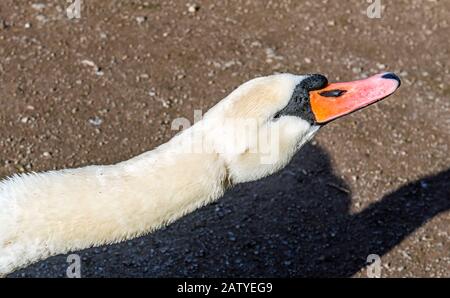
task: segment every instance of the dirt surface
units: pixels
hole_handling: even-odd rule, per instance
[[[174,276],[234,277],[272,276],[366,276],[366,259],[369,254],[380,254],[383,277],[421,277],[450,276],[450,105],[449,42],[450,2],[411,0],[382,1],[381,19],[371,19],[366,14],[368,1],[197,1],[189,5],[184,1],[83,1],[80,19],[70,20],[65,15],[66,1],[43,1],[1,0],[0,8],[0,177],[22,172],[51,170],[94,164],[108,164],[127,159],[166,141],[177,132],[170,130],[170,122],[177,117],[193,118],[194,109],[205,111],[241,83],[258,76],[280,72],[325,74],[330,81],[356,79],[384,71],[394,71],[404,80],[401,89],[392,97],[370,108],[339,120],[323,128],[313,143],[306,146],[286,169],[269,178],[237,187],[216,203],[202,209],[151,235],[119,244],[81,251],[83,276],[143,276],[147,277]],[[56,256],[15,273],[10,276],[63,277],[67,269],[66,256]]]

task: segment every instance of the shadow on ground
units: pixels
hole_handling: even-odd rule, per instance
[[[217,202],[183,218],[172,225],[153,234],[120,244],[81,251],[83,276],[175,277],[184,276],[213,277],[279,277],[296,276],[331,277],[335,276],[344,277],[351,276],[365,266],[368,254],[377,254],[381,256],[398,244],[411,233],[439,213],[450,209],[450,170],[410,183],[387,195],[358,214],[350,214],[351,194],[346,192],[347,187],[343,181],[334,175],[327,155],[319,146],[307,145],[286,169],[275,175],[263,180],[238,186]],[[18,272],[12,276],[65,276],[67,265],[65,256],[57,256]]]

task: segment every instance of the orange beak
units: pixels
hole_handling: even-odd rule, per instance
[[[399,78],[393,73],[383,73],[365,79],[351,82],[333,83],[322,89],[310,92],[310,99],[311,109],[315,117],[316,122],[322,124],[351,113],[381,100],[394,93],[401,83]]]

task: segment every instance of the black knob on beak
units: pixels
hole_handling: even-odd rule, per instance
[[[387,79],[392,79],[397,81],[398,83],[398,87],[400,87],[401,83],[401,82],[400,78],[394,73],[390,72],[385,74],[381,77]]]

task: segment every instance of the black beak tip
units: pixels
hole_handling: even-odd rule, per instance
[[[401,83],[401,82],[400,78],[394,73],[390,72],[385,74],[381,77],[387,79],[392,79],[397,81],[398,83],[398,87],[400,87]]]

